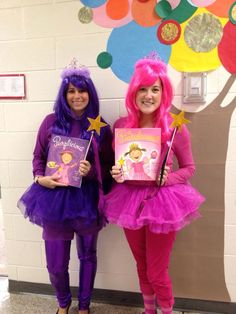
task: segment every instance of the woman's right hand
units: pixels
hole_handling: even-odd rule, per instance
[[[117,164],[118,165],[114,165],[111,170],[110,172],[114,180],[118,183],[123,183],[125,181],[124,178],[123,171],[121,165]]]
[[[51,175],[53,176],[42,176],[38,178],[37,182],[42,186],[47,188],[54,189],[55,187],[64,186],[68,186],[67,184],[56,181],[60,179],[60,175],[56,174]]]

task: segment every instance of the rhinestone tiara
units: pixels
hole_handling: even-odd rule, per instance
[[[154,50],[155,51],[152,51],[147,55],[143,58],[145,59],[149,59],[155,61],[162,61],[162,60],[158,53]]]
[[[61,74],[61,78],[63,79],[69,76],[76,75],[80,76],[84,76],[86,78],[90,78],[90,72],[87,67],[86,67],[83,65],[79,65],[78,60],[75,58],[73,58],[69,64],[69,65],[64,68]]]

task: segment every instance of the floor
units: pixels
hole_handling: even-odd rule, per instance
[[[3,314],[56,314],[57,306],[55,298],[51,296],[38,295],[34,294],[8,294],[8,277],[0,277],[0,313]],[[91,303],[91,314],[141,314],[143,309],[131,307],[133,308],[118,306],[96,303]],[[77,302],[74,300],[70,309],[69,314],[77,314]],[[174,314],[182,314],[183,312],[174,311]],[[199,313],[189,312],[185,314],[201,314]]]

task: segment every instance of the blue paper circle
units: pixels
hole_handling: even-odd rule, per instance
[[[88,7],[92,8],[96,8],[104,4],[107,0],[80,0],[82,4],[83,4]]]
[[[162,60],[166,63],[168,63],[170,57],[171,51],[171,46],[162,44],[157,37],[157,30],[159,26],[149,27],[143,27],[134,22],[132,22],[120,28],[113,29],[108,40],[107,50],[112,56],[112,63],[111,68],[114,74],[121,80],[128,83],[133,73],[134,65],[136,61],[145,56],[149,55],[152,51],[156,51]]]

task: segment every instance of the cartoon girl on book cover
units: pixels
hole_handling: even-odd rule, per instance
[[[71,164],[72,161],[74,157],[73,156],[73,152],[69,150],[65,150],[60,152],[60,157],[62,162],[59,164],[57,164],[53,161],[49,161],[46,165],[50,168],[58,168],[54,174],[58,176],[59,176],[58,182],[62,182],[66,184],[69,184],[70,180],[69,179],[69,169],[70,169],[76,166],[77,163]]]
[[[150,158],[146,157],[142,158],[143,156],[143,152],[147,151],[146,150],[145,148],[140,148],[137,143],[132,143],[129,147],[129,151],[124,154],[125,158],[128,155],[130,159],[126,161],[126,164],[129,176],[129,179],[134,180],[152,180],[152,178],[145,172],[147,171],[145,166],[149,165],[149,162]]]

